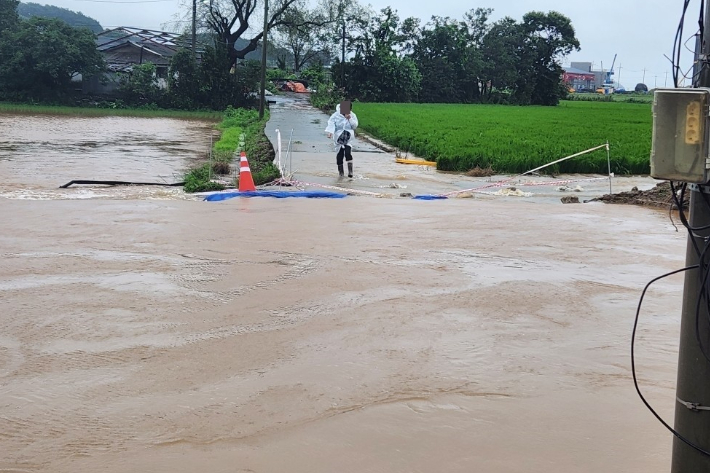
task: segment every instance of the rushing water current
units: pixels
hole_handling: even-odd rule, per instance
[[[85,117],[41,115],[0,114],[0,197],[31,199],[66,199],[110,197],[125,198],[133,195],[151,197],[179,195],[176,189],[167,187],[128,187],[83,186],[58,189],[71,180],[100,180],[171,183],[181,181],[185,170],[192,161],[209,153],[213,124],[205,121],[157,118],[113,117]]]
[[[181,120],[0,115],[0,473],[223,473],[640,473],[668,471],[672,437],[643,406],[632,385],[629,352],[631,330],[641,290],[651,278],[683,266],[686,236],[673,228],[665,214],[638,207],[595,204],[561,205],[555,188],[536,200],[488,195],[426,202],[400,198],[398,186],[391,198],[350,197],[343,199],[235,199],[210,203],[186,196],[180,188],[147,186],[60,186],[74,179],[176,182],[186,167],[209,150],[212,123]],[[682,274],[654,283],[644,302],[636,348],[636,367],[644,394],[665,420],[673,419]],[[473,185],[460,176],[400,166],[382,153],[367,152],[364,146],[355,154],[359,178],[349,185],[373,191],[389,182],[428,192]],[[316,127],[314,132],[295,130],[293,169],[325,183],[336,180],[330,143],[321,146],[323,124],[285,108],[272,114],[283,131],[301,123]]]

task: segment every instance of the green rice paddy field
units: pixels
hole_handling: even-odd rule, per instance
[[[437,169],[447,171],[467,171],[478,166],[482,168],[491,167],[498,173],[521,173],[553,161],[609,142],[612,172],[619,174],[648,174],[651,142],[652,116],[650,104],[615,102],[564,101],[558,107],[444,104],[403,104],[357,103],[354,107],[362,130],[405,152],[437,162]],[[545,170],[558,173],[607,173],[607,152],[602,149],[563,162]]]

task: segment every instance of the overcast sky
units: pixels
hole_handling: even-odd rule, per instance
[[[564,60],[564,66],[573,61],[593,62],[595,69],[609,69],[616,53],[615,78],[628,89],[633,89],[636,83],[644,81],[650,87],[672,87],[671,67],[664,55],[671,56],[675,34],[682,11],[683,0],[597,0],[584,2],[552,0],[510,0],[477,4],[453,0],[440,0],[431,3],[408,0],[370,0],[370,5],[377,11],[389,5],[397,10],[401,19],[411,16],[421,18],[425,24],[433,15],[462,19],[465,12],[476,7],[494,7],[492,21],[508,16],[520,21],[525,13],[532,11],[558,11],[570,18],[582,48]],[[173,21],[187,0],[133,0],[129,3],[110,3],[105,0],[33,0],[37,3],[54,5],[80,12],[99,21],[103,27],[130,26],[152,29],[163,29],[167,23]],[[701,0],[691,1],[684,33],[684,41],[696,32]],[[686,71],[692,67],[692,56],[686,52],[682,66]],[[691,50],[695,47],[692,39],[686,44]],[[111,0],[117,2],[130,0]]]

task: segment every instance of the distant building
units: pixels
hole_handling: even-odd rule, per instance
[[[563,81],[576,91],[589,90],[593,90],[596,88],[595,83],[595,75],[591,70],[591,64],[589,64],[589,68],[583,67],[575,67],[575,65],[581,64],[583,65],[587,63],[572,63],[572,67],[564,67]]]
[[[107,64],[108,72],[101,77],[97,76],[84,81],[83,89],[85,93],[94,94],[111,94],[117,90],[123,77],[131,72],[134,66],[149,62],[156,66],[156,74],[161,87],[167,86],[167,77],[170,61],[180,48],[189,48],[191,45],[185,41],[185,37],[174,33],[127,27],[119,27],[99,33],[96,37],[97,48],[103,55]],[[201,51],[198,50],[198,60]]]
[[[590,62],[571,62],[570,67],[564,68],[567,71],[574,71],[578,73],[582,72],[593,75],[593,81],[591,86],[582,87],[585,89],[595,90],[604,86],[607,71],[601,70],[592,70],[593,64]],[[575,90],[580,90],[579,88],[575,87]],[[567,82],[571,84],[572,86],[572,82]]]

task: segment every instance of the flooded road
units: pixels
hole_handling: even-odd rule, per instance
[[[554,178],[548,175],[529,175],[523,176],[497,175],[489,177],[471,177],[462,173],[442,172],[430,166],[396,163],[396,151],[387,152],[380,148],[380,143],[357,130],[353,143],[354,180],[338,180],[333,141],[327,138],[325,131],[329,115],[312,107],[304,93],[272,97],[271,115],[264,131],[277,149],[279,129],[281,137],[281,166],[297,180],[312,185],[311,189],[317,189],[321,186],[338,187],[343,191],[366,195],[375,193],[383,196],[398,198],[402,192],[415,195],[438,194],[447,194],[453,197],[472,196],[479,199],[506,200],[507,187],[514,187],[525,196],[522,200],[538,202],[559,203],[561,197],[577,197],[581,203],[608,193],[628,191],[635,187],[643,190],[653,188],[657,182],[647,176],[616,176],[609,180],[608,176],[592,175],[559,175]],[[361,126],[367,122],[367,116],[358,115]],[[597,156],[606,154],[606,150],[596,150]],[[402,151],[401,157],[416,158]],[[504,186],[494,186],[494,182],[504,182]],[[357,113],[357,103],[353,110]]]
[[[24,182],[36,192],[53,192],[54,183],[84,177],[85,162],[60,168],[54,178],[25,176],[16,159],[0,159],[0,171],[5,178],[0,203],[0,472],[253,472],[326,473],[399,472],[583,473],[668,471],[672,438],[636,398],[630,374],[629,345],[634,313],[643,285],[653,277],[683,266],[686,235],[675,232],[663,211],[600,204],[566,205],[520,199],[423,201],[356,197],[335,200],[241,199],[213,202],[105,192],[100,199],[53,198],[44,201],[18,197]],[[678,275],[656,284],[646,297],[637,349],[637,366],[644,392],[663,417],[672,421],[682,278]],[[146,144],[156,164],[138,163],[140,152],[105,158],[133,163],[92,178],[170,178],[172,154],[186,160],[203,146],[206,135],[187,126],[175,152]],[[98,149],[119,146],[107,138]]]
[[[210,137],[213,132],[214,122],[157,118],[113,117],[88,117],[36,115],[0,114],[0,197],[17,198],[82,198],[142,196],[169,194],[176,195],[175,188],[122,188],[90,187],[63,189],[57,189],[72,180],[108,180],[169,183],[182,181],[184,172],[191,160],[208,155],[210,148]]]

